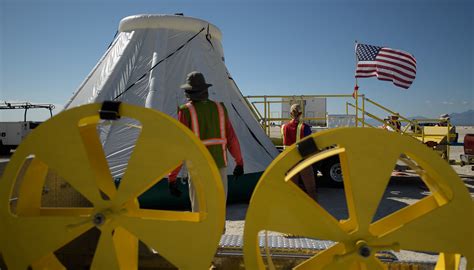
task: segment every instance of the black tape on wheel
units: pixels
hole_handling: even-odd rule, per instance
[[[318,152],[319,152],[319,150],[314,141],[313,138],[309,137],[311,138],[306,138],[296,144],[298,151],[303,158],[305,158]]]
[[[119,112],[119,108],[121,103],[120,101],[104,101],[101,108],[99,112],[100,119],[105,120],[116,120],[120,118]]]

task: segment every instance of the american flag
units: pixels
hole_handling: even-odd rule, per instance
[[[371,77],[375,76],[380,80],[392,81],[397,86],[407,89],[409,88],[416,76],[416,60],[413,55],[403,51],[389,48],[362,44],[357,44],[356,49],[357,65],[355,77],[360,78]]]

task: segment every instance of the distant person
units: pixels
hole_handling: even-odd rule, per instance
[[[305,137],[311,135],[311,127],[300,120],[302,114],[302,110],[300,104],[293,104],[290,109],[290,115],[292,119],[289,123],[283,124],[281,129],[283,140],[283,144],[284,148],[293,144],[299,141]],[[316,200],[317,196],[314,171],[311,165],[301,171],[299,175],[295,176],[292,180],[297,186],[300,179],[303,183],[304,188],[307,194]]]
[[[206,145],[215,162],[219,170],[226,197],[227,198],[228,185],[227,180],[227,148],[235,160],[236,165],[232,174],[236,177],[243,175],[244,171],[243,162],[239,142],[232,125],[229,120],[226,108],[222,103],[213,101],[208,99],[208,88],[213,85],[206,83],[205,79],[202,73],[194,71],[187,75],[186,84],[181,85],[189,102],[179,107],[178,112],[178,120],[192,130],[197,137]],[[181,192],[177,185],[176,179],[181,167],[181,165],[168,175],[170,193],[174,196],[180,196]],[[193,212],[199,212],[198,200],[189,174],[189,193]]]
[[[450,118],[449,114],[443,114],[441,115],[440,116],[440,120],[438,124],[436,125],[439,126],[448,126],[449,120],[450,122]]]
[[[394,131],[399,132],[401,131],[401,123],[399,119],[399,115],[398,113],[394,113],[396,114],[389,115],[388,119],[386,119],[386,121],[383,127],[384,128],[390,131]]]

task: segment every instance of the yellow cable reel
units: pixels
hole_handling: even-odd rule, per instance
[[[474,223],[472,214],[474,210],[472,200],[464,184],[450,166],[431,150],[411,137],[372,128],[342,128],[317,133],[303,140],[299,146],[294,145],[290,147],[274,160],[263,174],[252,196],[247,213],[244,234],[244,260],[247,269],[265,269],[258,241],[258,233],[263,230],[294,234],[311,238],[335,241],[334,245],[300,264],[293,269],[388,269],[374,254],[381,250],[407,250],[443,253],[449,258],[456,258],[453,254],[460,254],[467,257],[468,269],[472,269],[474,257],[473,233]],[[339,155],[341,164],[349,216],[347,220],[337,220],[293,183],[290,179],[305,167],[334,155]],[[423,170],[421,178],[432,193],[415,203],[373,222],[373,218],[389,182],[391,174],[401,154],[405,154],[417,163]],[[455,269],[448,266],[456,264],[439,262],[436,269]],[[308,152],[308,145],[321,150]],[[440,260],[444,260],[444,256],[440,256]]]
[[[138,239],[180,269],[208,269],[216,251],[224,225],[224,193],[218,170],[211,156],[205,147],[191,131],[174,119],[162,113],[141,107],[123,104],[119,108],[119,115],[140,121],[142,128],[119,187],[115,187],[97,132],[101,104],[90,104],[66,111],[43,123],[29,135],[16,151],[8,165],[0,182],[0,251],[9,269],[65,269],[53,253],[93,227],[98,228],[101,233],[91,265],[91,269],[138,269]],[[195,185],[200,207],[199,213],[140,209],[136,198],[184,161]],[[91,203],[93,207],[73,207],[67,208],[41,207],[41,196],[46,175],[49,169],[54,171]],[[10,203],[14,189],[18,192],[16,211],[12,211]],[[20,172],[28,159],[30,161],[21,183],[16,182]]]

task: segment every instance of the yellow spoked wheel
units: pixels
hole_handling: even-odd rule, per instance
[[[114,185],[97,132],[101,104],[91,104],[66,111],[42,124],[26,138],[12,157],[0,182],[0,251],[9,269],[65,269],[53,253],[95,226],[101,233],[91,265],[92,269],[138,269],[138,239],[156,251],[179,269],[207,269],[215,253],[224,225],[224,192],[218,171],[212,158],[204,146],[188,129],[163,113],[122,103],[118,111],[120,116],[138,120],[141,124],[141,132],[137,140],[125,173],[118,188]],[[184,161],[194,181],[200,207],[200,213],[139,209],[136,198]],[[93,207],[47,208],[41,206],[42,190],[48,170],[53,170],[91,203]],[[29,158],[29,163],[21,183],[16,182],[21,169]],[[10,203],[14,189],[18,194],[16,210],[12,210]]]
[[[264,173],[253,194],[247,213],[244,234],[244,256],[246,269],[265,269],[258,242],[258,232],[265,230],[294,234],[317,239],[330,240],[336,242],[333,246],[298,265],[293,269],[388,269],[375,256],[376,252],[382,250],[396,250],[400,249],[448,254],[448,258],[455,258],[452,254],[460,254],[466,256],[471,270],[473,263],[473,231],[474,227],[472,201],[466,188],[452,168],[434,152],[413,138],[382,130],[363,128],[343,128],[317,133],[302,141],[299,148],[295,146],[290,147],[274,160]],[[348,220],[337,220],[289,180],[308,165],[338,154],[341,164],[349,215]],[[415,203],[374,222],[373,218],[385,191],[396,163],[401,154],[405,154],[417,163],[423,170],[421,177],[430,190],[432,194]],[[448,266],[455,264],[439,262],[437,269],[455,269]],[[311,151],[312,142],[323,151]]]

